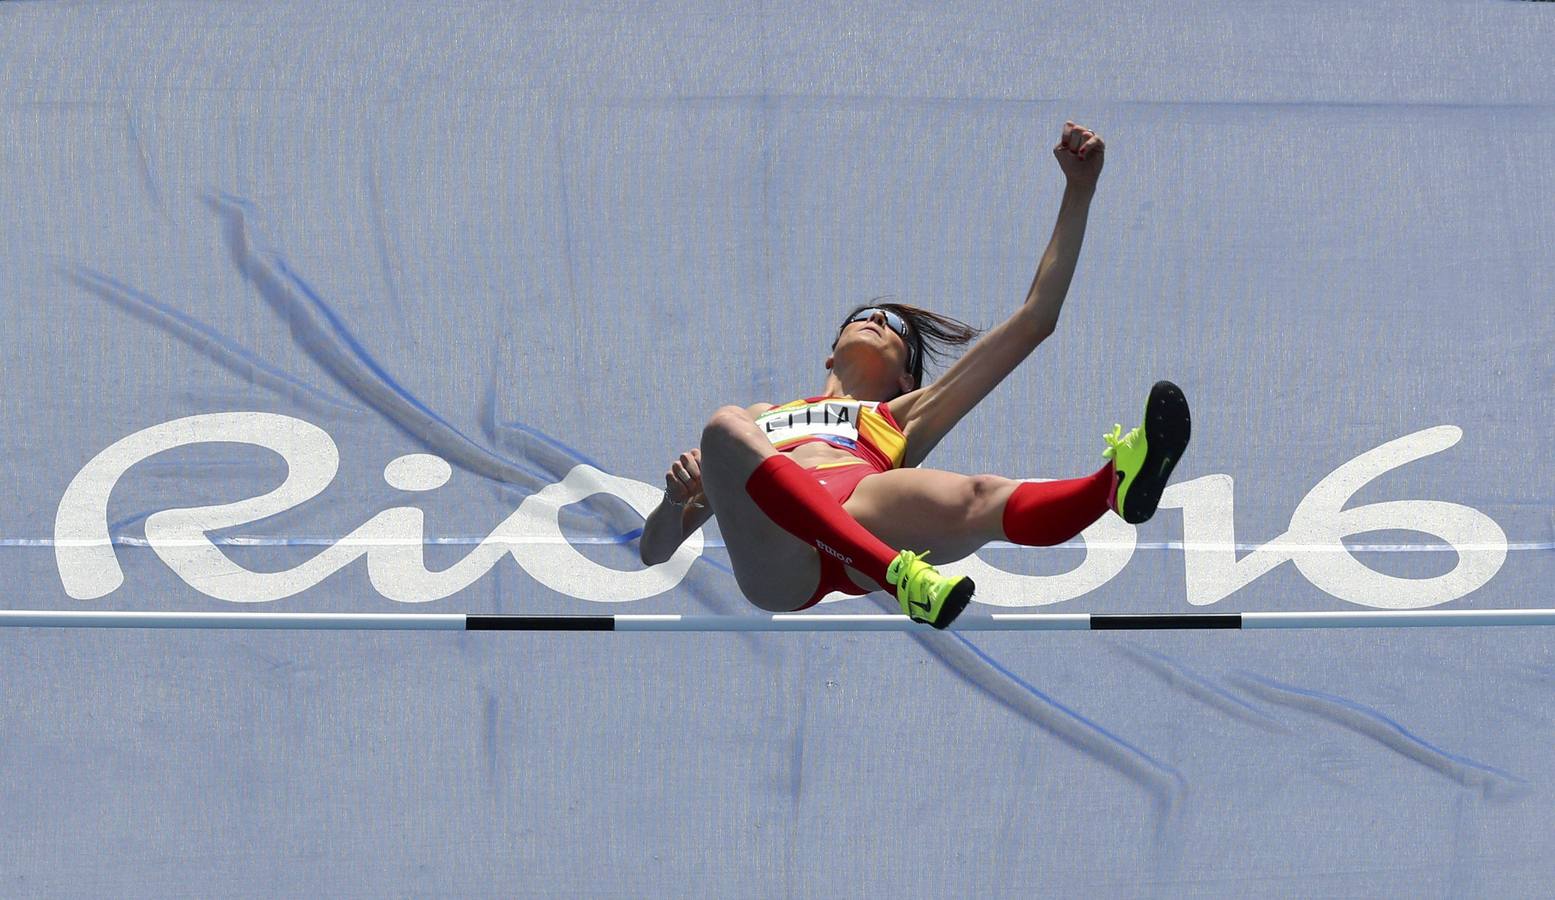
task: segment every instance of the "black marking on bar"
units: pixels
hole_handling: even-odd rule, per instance
[[[535,616],[513,615],[466,615],[465,630],[538,631],[614,631],[614,617],[608,615],[586,616]]]
[[[1117,615],[1093,614],[1090,619],[1090,630],[1145,630],[1184,629],[1240,629],[1242,625],[1241,614],[1138,615]]]

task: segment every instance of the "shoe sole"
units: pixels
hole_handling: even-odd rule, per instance
[[[1188,404],[1181,388],[1168,381],[1159,381],[1153,387],[1147,402],[1144,421],[1147,450],[1146,456],[1128,491],[1123,510],[1123,518],[1130,524],[1143,523],[1154,515],[1171,473],[1189,443],[1191,426]]]
[[[973,580],[969,577],[965,577],[953,587],[951,593],[947,596],[941,609],[941,613],[938,621],[930,623],[935,629],[944,630],[966,609],[973,595],[975,588]]]

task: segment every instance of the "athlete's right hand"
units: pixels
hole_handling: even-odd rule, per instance
[[[704,506],[700,466],[700,448],[694,448],[681,454],[666,473],[665,479],[667,495],[673,503],[689,503],[695,506]]]
[[[1052,150],[1070,184],[1095,189],[1105,158],[1105,144],[1101,137],[1091,130],[1072,121],[1066,121],[1060,141]]]

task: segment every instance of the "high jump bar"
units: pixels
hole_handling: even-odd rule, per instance
[[[96,611],[0,610],[0,628],[93,628],[354,631],[584,631],[659,632],[753,632],[934,631],[931,627],[894,614],[830,614],[798,613],[749,616],[650,614],[578,615],[543,615]],[[1174,614],[994,613],[987,616],[962,616],[950,629],[957,631],[1048,631],[1367,628],[1555,625],[1555,609],[1428,610],[1390,611],[1251,612],[1228,614]]]

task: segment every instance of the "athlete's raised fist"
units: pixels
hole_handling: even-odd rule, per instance
[[[1091,130],[1072,121],[1066,121],[1060,140],[1053,151],[1070,184],[1094,187],[1104,164],[1105,145],[1101,137]]]

